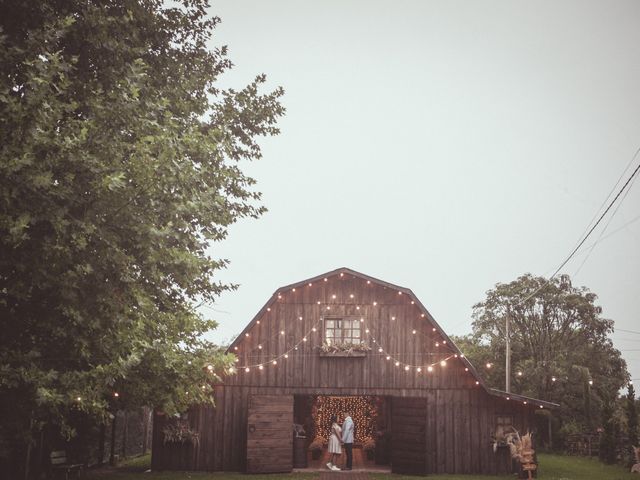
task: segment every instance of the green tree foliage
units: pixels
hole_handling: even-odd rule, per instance
[[[505,389],[505,318],[510,315],[512,360],[512,391],[561,404],[554,416],[569,425],[577,425],[580,430],[592,430],[599,426],[603,398],[611,392],[617,392],[628,380],[626,365],[619,351],[614,348],[609,337],[613,330],[613,321],[602,318],[602,309],[594,303],[597,296],[584,287],[575,288],[567,275],[550,280],[525,274],[511,283],[499,284],[487,293],[486,299],[474,306],[473,334],[462,339],[462,348],[473,363],[482,370],[489,384],[501,390]],[[491,363],[491,368],[486,368],[486,363]],[[471,348],[464,350],[465,343]]]
[[[260,94],[263,74],[241,90],[216,88],[218,77],[231,66],[225,48],[208,48],[217,19],[206,15],[207,0],[185,0],[168,4],[158,0],[119,0],[111,2],[42,0],[0,2],[0,281],[0,445],[27,441],[45,422],[65,426],[70,411],[81,411],[98,418],[106,416],[117,390],[122,402],[155,404],[169,411],[181,410],[192,401],[210,401],[209,382],[231,366],[231,359],[200,336],[217,325],[195,313],[194,301],[210,301],[232,285],[220,284],[213,275],[228,262],[207,255],[209,243],[225,239],[228,226],[241,217],[259,217],[263,212],[253,179],[242,173],[239,162],[258,159],[262,155],[256,139],[278,133],[275,122],[285,112],[279,101],[282,89]]]

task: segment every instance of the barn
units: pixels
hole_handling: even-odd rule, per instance
[[[235,371],[214,387],[215,407],[194,407],[179,420],[155,412],[152,463],[153,470],[188,470],[262,472],[290,472],[294,467],[319,466],[326,460],[326,443],[331,415],[350,411],[357,427],[354,448],[355,467],[390,468],[393,472],[418,474],[441,473],[503,474],[512,470],[508,449],[492,447],[492,437],[512,427],[521,432],[533,430],[536,411],[553,407],[552,403],[490,389],[412,291],[346,268],[339,269],[277,289],[228,349],[237,356]],[[167,442],[162,435],[167,426],[178,420],[197,437],[192,442]],[[306,438],[294,438],[294,424],[303,426]]]

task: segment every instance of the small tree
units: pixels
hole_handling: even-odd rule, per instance
[[[613,464],[616,460],[616,449],[615,426],[613,418],[613,403],[612,399],[606,398],[603,402],[602,411],[601,409],[603,433],[600,439],[599,452],[599,456],[600,460],[608,464]]]
[[[625,410],[627,422],[627,432],[629,444],[627,447],[628,452],[631,465],[634,463],[635,457],[632,446],[638,446],[638,414],[636,406],[635,392],[633,384],[629,382],[628,391],[626,399]]]

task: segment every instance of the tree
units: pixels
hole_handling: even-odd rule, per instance
[[[613,407],[613,399],[609,398],[605,398],[603,402],[603,407],[601,413],[602,417],[601,422],[603,426],[599,447],[599,456],[600,460],[608,464],[613,464],[616,460],[616,432],[615,423],[613,419],[614,408]]]
[[[635,391],[633,383],[629,382],[628,387],[628,392],[625,401],[625,412],[627,427],[628,444],[626,447],[628,451],[627,453],[629,457],[629,463],[631,464],[635,463],[635,455],[632,446],[638,446],[638,414],[635,395]]]
[[[0,39],[0,294],[0,457],[16,456],[44,424],[58,424],[67,435],[74,434],[67,420],[73,410],[101,419],[107,415],[115,392],[134,403],[152,402],[170,411],[181,410],[191,401],[211,402],[209,379],[230,369],[232,360],[200,336],[217,325],[196,313],[195,301],[213,301],[221,292],[236,287],[219,283],[214,274],[228,262],[207,255],[207,246],[226,237],[228,226],[243,217],[259,217],[264,211],[253,179],[242,173],[239,162],[260,159],[259,136],[278,134],[275,122],[285,112],[279,101],[283,89],[260,94],[264,74],[241,90],[217,88],[216,81],[231,65],[225,47],[209,49],[213,30],[219,19],[207,16],[207,0],[186,0],[166,6],[161,0],[121,0],[110,2],[44,0],[36,2],[1,2]]]
[[[491,369],[485,369],[485,378],[494,387],[504,390],[505,366],[505,321],[508,314],[510,319],[512,362],[512,388],[514,392],[559,403],[560,407],[556,417],[567,423],[573,422],[588,430],[593,429],[598,419],[604,396],[613,391],[618,391],[629,379],[625,363],[619,351],[614,348],[608,336],[613,330],[613,321],[602,318],[602,309],[595,304],[597,296],[584,287],[575,288],[567,275],[549,280],[527,274],[510,283],[500,284],[488,292],[485,300],[475,305],[473,313],[473,335],[466,341],[478,345],[466,355],[477,365],[491,364]]]

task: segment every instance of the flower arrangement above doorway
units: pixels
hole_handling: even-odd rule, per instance
[[[342,343],[334,343],[330,344],[325,342],[322,345],[317,347],[319,350],[321,356],[330,357],[364,357],[371,350],[370,346],[364,343],[352,343],[348,342]]]

